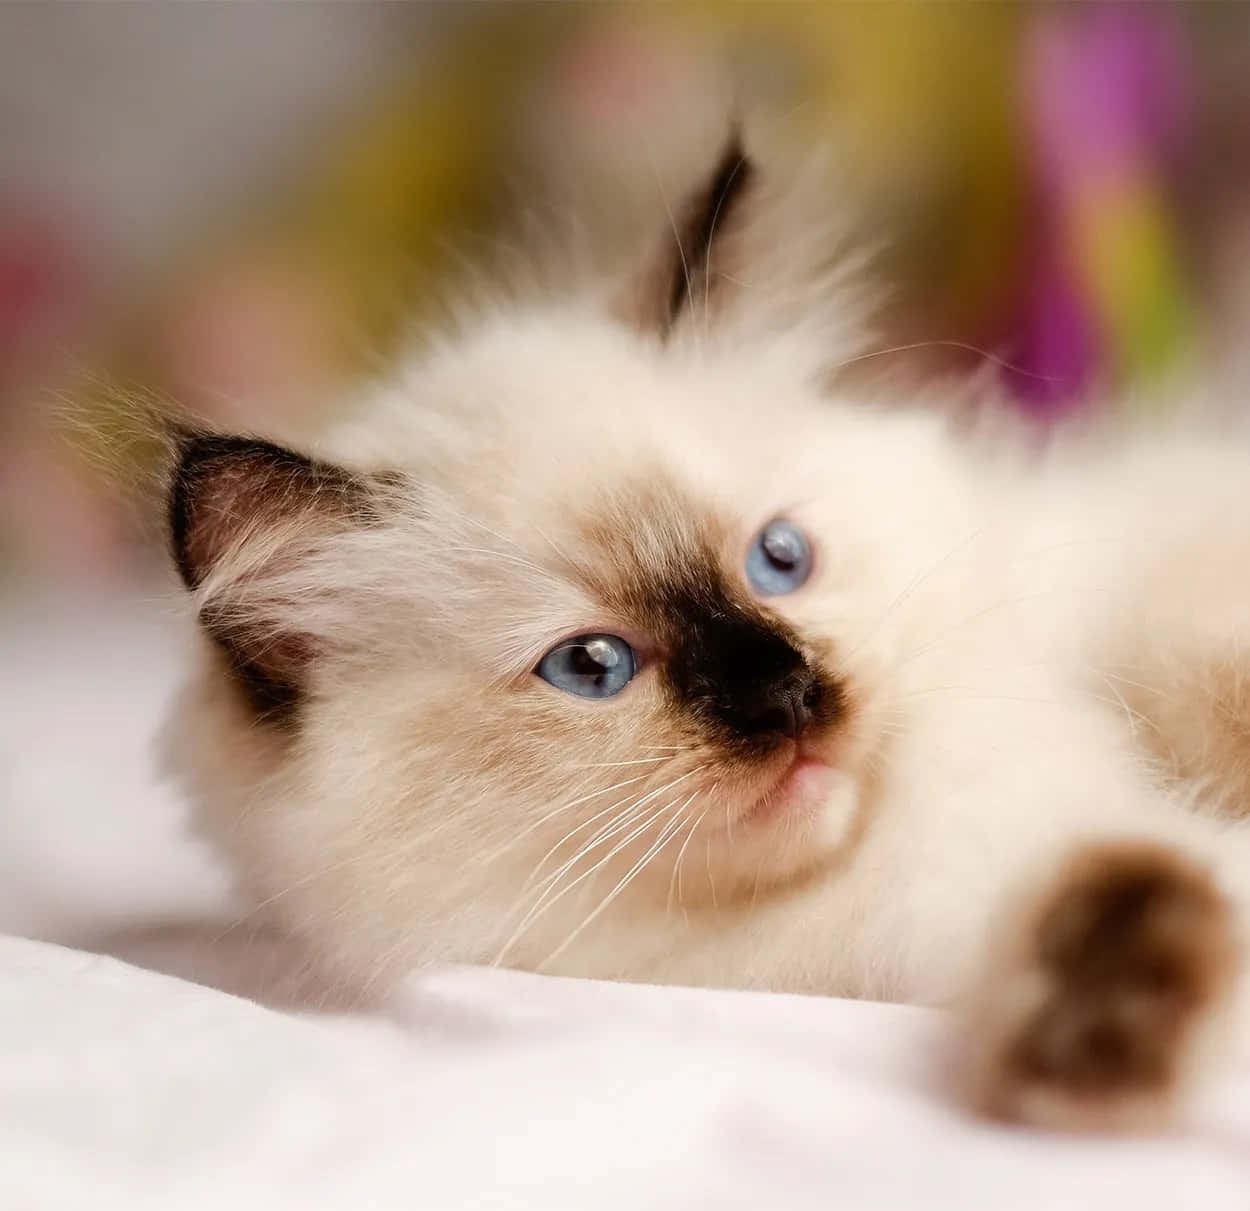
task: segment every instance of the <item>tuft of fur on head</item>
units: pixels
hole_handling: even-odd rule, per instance
[[[170,479],[171,543],[203,633],[199,666],[167,729],[167,761],[197,801],[201,826],[233,855],[242,883],[264,914],[307,941],[345,981],[361,986],[436,958],[645,979],[671,950],[676,923],[698,935],[846,860],[862,836],[875,766],[888,739],[889,665],[916,618],[900,605],[917,570],[939,559],[967,505],[935,451],[942,427],[934,417],[874,414],[827,396],[829,370],[851,355],[863,312],[824,258],[810,256],[792,229],[770,244],[769,185],[735,134],[631,280],[597,281],[558,299],[483,307],[452,336],[431,340],[315,448],[296,453],[252,436],[198,437],[178,446]],[[596,701],[562,692],[534,673],[546,651],[592,632],[623,636],[638,654],[639,673],[620,695]],[[788,596],[759,596],[743,568],[761,528],[780,517],[800,527],[815,544],[811,580]],[[803,696],[802,723],[791,733],[770,720],[768,694]],[[909,504],[882,489],[881,468],[924,487]]]
[[[446,295],[447,324],[440,330],[414,334],[414,343],[438,345],[479,331],[485,316],[577,300],[586,307],[606,308],[630,327],[664,342],[715,349],[786,340],[795,355],[814,360],[813,371],[833,376],[846,365],[858,365],[876,337],[872,324],[885,292],[870,272],[876,253],[866,240],[830,147],[797,149],[762,113],[739,117],[707,139],[706,123],[695,123],[700,143],[679,139],[688,158],[679,188],[668,171],[648,159],[635,165],[638,182],[622,182],[631,216],[636,211],[645,223],[643,258],[633,241],[622,242],[586,221],[574,202],[557,191],[531,196],[533,181],[513,184],[517,215],[506,235],[492,249],[473,248],[458,282]]]

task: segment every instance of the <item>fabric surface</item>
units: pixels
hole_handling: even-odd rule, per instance
[[[949,1105],[942,1091],[940,1018],[921,1010],[832,1000],[620,986],[466,969],[426,974],[383,1015],[295,1016],[96,956],[28,941],[0,943],[0,1074],[0,1204],[7,1208],[359,1207],[658,1208],[1033,1208],[1245,1209],[1250,1193],[1250,1073],[1244,1072],[1184,1131],[1152,1141],[1095,1141],[1014,1131],[970,1122]]]
[[[944,1020],[925,1010],[826,999],[615,985],[464,968],[415,976],[386,1006],[364,1013],[285,1012],[89,952],[92,931],[215,914],[226,907],[223,875],[183,831],[178,801],[152,778],[146,744],[173,686],[177,630],[158,610],[90,604],[68,611],[26,610],[0,628],[0,655],[20,690],[0,703],[0,929],[54,940],[0,939],[0,1206],[7,1211],[215,1208],[647,1208],[1098,1208],[1243,1210],[1250,1205],[1250,1065],[1232,1069],[1183,1127],[1150,1140],[1087,1140],[1013,1130],[971,1121],[946,1096]],[[159,960],[206,979],[189,952]]]

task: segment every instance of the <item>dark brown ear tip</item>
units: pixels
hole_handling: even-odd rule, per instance
[[[172,431],[171,436],[175,451],[173,470],[170,478],[167,501],[168,515],[168,532],[172,556],[185,586],[193,590],[202,578],[189,557],[189,538],[194,518],[194,500],[203,465],[219,454],[222,439],[176,426]]]
[[[205,433],[179,427],[172,432],[176,453],[168,494],[168,530],[172,556],[185,586],[191,590],[199,586],[204,572],[191,557],[190,541],[197,519],[197,508],[204,488],[213,472],[231,465],[249,464],[253,467],[304,473],[314,471],[314,464],[303,456],[259,439],[242,436]]]
[[[714,247],[723,241],[723,232],[738,216],[744,198],[754,185],[756,167],[744,149],[741,127],[735,123],[730,129],[711,174],[702,187],[689,200],[681,226],[676,230],[664,329],[671,329],[683,311],[702,294],[706,297],[716,276],[713,260]]]
[[[178,442],[177,476],[195,475],[204,464],[222,459],[249,459],[277,467],[311,469],[314,465],[311,460],[302,455],[260,439],[243,436],[200,433],[184,430],[175,437]]]

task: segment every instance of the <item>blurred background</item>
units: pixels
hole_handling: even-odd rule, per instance
[[[1015,406],[1045,418],[1096,405],[1099,394],[1165,383],[1241,352],[1250,321],[1250,7],[1239,3],[1049,4],[937,3],[582,5],[368,3],[109,3],[0,5],[0,578],[92,582],[145,575],[150,558],[114,489],[94,471],[92,443],[114,439],[128,398],[162,399],[227,426],[313,432],[349,400],[352,377],[384,369],[406,316],[436,318],[445,281],[510,246],[521,212],[552,230],[570,210],[598,241],[633,240],[640,216],[653,220],[656,183],[677,181],[733,98],[803,141],[833,145],[847,196],[829,202],[858,216],[864,237],[885,249],[875,270],[890,289],[878,345],[931,370],[993,365]],[[91,435],[65,440],[65,401],[86,409]]]
[[[266,2],[117,2],[0,4],[0,648],[6,668],[0,791],[8,801],[0,863],[0,923],[28,928],[40,852],[65,852],[46,822],[70,767],[99,785],[146,785],[147,768],[109,728],[147,729],[159,695],[144,670],[177,662],[163,619],[162,554],[118,484],[139,478],[154,453],[127,428],[130,400],[155,400],[227,427],[312,435],[351,403],[353,381],[385,369],[408,322],[437,323],[447,285],[511,252],[527,224],[551,232],[575,212],[585,235],[623,246],[654,224],[656,185],[676,183],[735,99],[800,142],[833,147],[845,193],[828,204],[856,215],[864,239],[883,249],[874,270],[889,288],[876,343],[882,359],[922,375],[977,369],[997,379],[1007,408],[1049,424],[1123,400],[1169,399],[1189,380],[1250,381],[1250,6],[1240,3],[925,3],[581,5]],[[111,826],[99,815],[82,824],[100,839]]]

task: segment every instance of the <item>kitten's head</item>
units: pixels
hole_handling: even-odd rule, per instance
[[[895,556],[918,521],[890,509],[887,482],[919,472],[921,439],[898,418],[868,418],[819,397],[811,334],[734,324],[736,262],[755,178],[734,144],[690,205],[665,249],[625,293],[503,313],[406,370],[313,458],[245,437],[200,437],[183,443],[169,495],[173,551],[205,632],[204,662],[175,723],[178,762],[212,831],[230,848],[252,893],[355,978],[437,957],[626,976],[651,970],[685,918],[774,895],[839,860],[855,842],[882,723],[883,616],[915,562]]]

